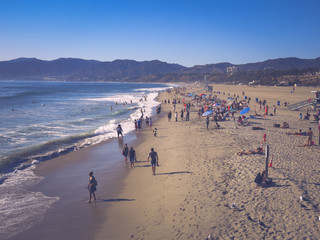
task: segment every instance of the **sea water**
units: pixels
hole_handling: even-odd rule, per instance
[[[134,129],[134,120],[139,118],[142,114],[149,117],[155,114],[155,107],[160,104],[155,100],[159,92],[172,87],[165,84],[133,83],[103,83],[57,82],[0,81],[0,213],[0,238],[5,238],[24,230],[31,226],[54,202],[58,201],[59,197],[48,197],[41,193],[26,190],[43,179],[35,175],[32,170],[38,162],[48,160],[63,154],[96,144],[116,136],[116,126],[121,123],[125,135]]]

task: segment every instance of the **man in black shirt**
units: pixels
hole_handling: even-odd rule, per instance
[[[151,163],[153,175],[155,175],[156,166],[158,166],[159,168],[158,157],[157,152],[154,151],[154,148],[151,148],[151,152],[150,152],[147,160],[148,162],[151,157]]]

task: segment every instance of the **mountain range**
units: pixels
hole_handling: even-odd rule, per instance
[[[192,80],[193,76],[197,78],[206,74],[226,74],[227,67],[237,67],[239,72],[246,71],[280,70],[290,70],[313,69],[320,70],[320,58],[312,59],[288,58],[281,58],[254,63],[240,64],[222,63],[202,65],[198,65],[191,67],[187,67],[177,64],[172,64],[156,60],[139,62],[134,60],[118,60],[107,62],[70,58],[61,58],[49,61],[41,60],[34,58],[19,58],[8,61],[0,61],[0,80],[45,80],[80,81],[111,81],[132,82],[130,81],[166,82]]]

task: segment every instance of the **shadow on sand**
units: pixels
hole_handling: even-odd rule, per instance
[[[134,201],[137,199],[129,199],[121,198],[118,198],[114,199],[101,199],[97,201],[100,202],[117,202],[130,201]]]
[[[170,175],[179,174],[188,173],[192,173],[194,172],[185,171],[181,171],[179,172],[175,172],[163,173],[159,173],[156,175]]]

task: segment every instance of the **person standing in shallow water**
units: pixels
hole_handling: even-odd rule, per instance
[[[89,199],[88,203],[91,203],[92,201],[96,201],[95,191],[96,191],[97,182],[94,176],[93,177],[93,172],[89,172],[89,182],[88,187],[89,195]],[[93,200],[92,198],[93,196]]]
[[[159,168],[158,157],[157,152],[154,151],[154,148],[151,148],[151,152],[150,152],[147,160],[148,162],[151,157],[151,161],[152,171],[153,175],[155,175],[156,167],[157,165]]]
[[[123,130],[120,124],[119,123],[116,129],[117,133],[118,138],[120,135],[123,137]]]

